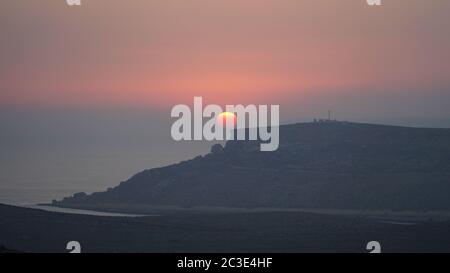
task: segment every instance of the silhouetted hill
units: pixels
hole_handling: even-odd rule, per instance
[[[373,209],[425,210],[443,210],[450,209],[450,129],[429,129],[340,122],[315,122],[280,126],[280,148],[274,152],[260,152],[258,141],[228,141],[224,149],[216,146],[210,154],[165,167],[146,170],[135,175],[128,180],[107,191],[86,195],[81,193],[53,204],[58,206],[73,207],[102,205],[102,207],[114,207],[132,205],[180,206],[184,207],[203,206],[237,207],[316,208]]]

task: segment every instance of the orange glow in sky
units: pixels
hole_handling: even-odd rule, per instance
[[[0,100],[1,105],[96,105],[154,106],[169,107],[175,104],[191,102],[194,96],[202,96],[207,103],[228,104],[275,104],[303,100],[312,96],[326,102],[329,97],[347,93],[374,95],[392,90],[399,92],[418,92],[428,96],[431,90],[446,90],[450,85],[450,42],[448,12],[450,8],[450,1],[397,0],[385,2],[382,7],[370,7],[362,0],[217,0],[135,0],[131,1],[111,0],[85,1],[81,7],[68,7],[64,1],[44,0],[37,1],[16,0],[0,2],[0,31],[3,37],[0,46]]]

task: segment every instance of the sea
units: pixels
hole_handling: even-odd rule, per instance
[[[104,110],[38,109],[24,110],[0,109],[0,203],[22,206],[33,206],[61,199],[79,192],[92,193],[116,186],[138,172],[148,169],[165,166],[208,153],[212,143],[194,141],[190,142],[175,142],[170,135],[171,124],[170,112],[146,110],[124,109]]]

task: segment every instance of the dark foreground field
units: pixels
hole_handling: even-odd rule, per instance
[[[355,217],[333,216],[295,212],[224,213],[199,213],[195,214],[179,213],[148,217],[108,217],[66,214],[0,205],[0,244],[9,249],[27,252],[66,252],[65,247],[68,241],[80,241],[83,252],[366,252],[365,247],[368,241],[376,240],[381,242],[383,252],[435,252],[450,251],[450,222],[435,223],[431,222],[412,225],[400,225]]]

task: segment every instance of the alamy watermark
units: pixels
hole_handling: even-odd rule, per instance
[[[369,6],[381,6],[382,4],[382,0],[368,0],[366,1]]]
[[[81,0],[66,0],[66,4],[70,6],[81,6]]]
[[[246,105],[226,105],[225,112],[219,105],[211,104],[204,107],[202,97],[194,97],[194,104],[193,115],[190,106],[181,104],[174,106],[171,111],[171,117],[178,119],[172,124],[171,133],[172,138],[177,141],[186,140],[236,140],[261,140],[260,151],[273,151],[278,149],[279,143],[279,105]],[[270,125],[268,121],[270,117]],[[206,117],[206,122],[203,121]]]

